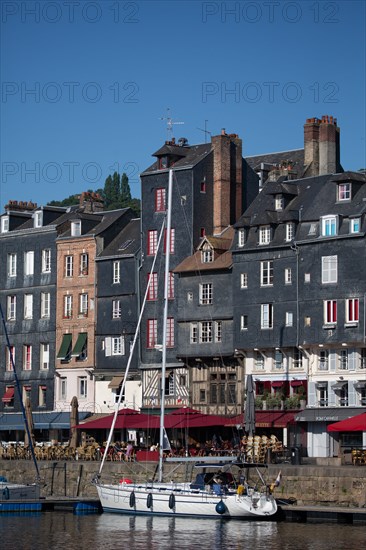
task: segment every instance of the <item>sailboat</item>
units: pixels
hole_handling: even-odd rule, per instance
[[[130,479],[123,479],[118,483],[103,483],[102,478],[103,460],[98,474],[93,480],[104,512],[110,512],[122,514],[204,518],[267,518],[276,514],[277,506],[271,486],[266,484],[259,470],[259,465],[247,464],[236,456],[220,457],[212,456],[208,457],[164,458],[166,432],[164,426],[164,407],[167,327],[170,236],[171,222],[173,170],[169,170],[167,214],[166,219],[166,246],[163,327],[161,393],[158,482],[135,483]],[[196,479],[192,482],[175,483],[163,481],[163,471],[164,461],[194,462],[197,472]],[[118,402],[109,434],[106,451],[102,459],[107,455],[118,413]],[[258,479],[255,485],[250,485],[248,479],[249,468],[255,468],[258,474]],[[131,349],[133,354],[142,315],[141,311]],[[129,359],[124,377],[126,381],[130,361]],[[120,400],[123,393],[122,387]],[[145,303],[144,299],[142,311]]]

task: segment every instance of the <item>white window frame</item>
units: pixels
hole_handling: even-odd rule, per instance
[[[11,372],[13,371],[13,367],[11,359],[11,354],[15,365],[15,346],[10,346],[10,351],[8,347],[6,347],[6,367],[5,367],[7,372]]]
[[[88,314],[88,306],[89,304],[88,293],[82,293],[80,294],[79,295],[79,315],[82,316],[86,317]]]
[[[26,251],[24,254],[24,275],[26,276],[30,276],[34,275],[34,251]]]
[[[41,343],[40,346],[40,370],[47,370],[49,369],[50,359],[50,344],[48,343]]]
[[[274,264],[273,260],[267,260],[265,261],[261,261],[260,264],[260,281],[261,286],[273,286],[273,264]]]
[[[288,284],[292,284],[292,269],[290,268],[285,268],[285,284],[290,285]]]
[[[358,323],[359,321],[359,299],[357,298],[346,299],[345,307],[346,309],[346,323]]]
[[[118,259],[117,261],[113,261],[113,284],[117,284],[120,283],[120,262]]]
[[[38,228],[42,227],[43,223],[43,211],[41,210],[34,212],[34,228]]]
[[[273,305],[272,303],[269,303],[265,304],[261,304],[261,329],[273,329]]]
[[[148,349],[154,349],[157,344],[157,319],[148,319],[147,322],[147,342],[146,344]]]
[[[67,377],[62,377],[60,378],[59,391],[59,399],[62,400],[66,400],[67,396]]]
[[[197,322],[194,322],[190,323],[190,343],[193,344],[197,344],[198,342],[199,337],[198,334],[198,324]]]
[[[341,349],[339,353],[339,370],[349,370],[349,356],[348,349]]]
[[[8,277],[16,277],[17,271],[17,254],[15,253],[8,253]]]
[[[88,398],[87,397],[88,384],[87,380],[87,376],[82,376],[78,377],[78,392],[79,398],[84,399]]]
[[[338,281],[338,259],[337,255],[332,256],[322,256],[322,284],[337,283]]]
[[[288,327],[292,327],[293,325],[293,312],[286,312],[285,317],[285,326]]]
[[[202,343],[212,343],[213,339],[213,330],[212,321],[203,321],[199,323],[199,342]]]
[[[81,220],[71,221],[71,236],[75,237],[76,236],[80,236],[81,234]]]
[[[32,345],[28,344],[24,344],[23,347],[23,370],[27,370],[28,371],[32,369]]]
[[[219,321],[215,321],[214,324],[214,339],[216,343],[218,343],[222,342],[222,322],[221,320]]]
[[[155,255],[157,250],[158,236],[158,231],[156,230],[148,230],[147,243],[147,255],[150,256]]]
[[[361,221],[360,218],[356,217],[358,218],[351,218],[350,221],[350,233],[354,234],[360,232],[361,225]]]
[[[240,318],[240,329],[241,331],[248,330],[248,315],[244,314],[242,314]]]
[[[319,354],[318,365],[318,370],[321,371],[328,371],[329,369],[329,354],[328,350],[320,350]]]
[[[1,219],[1,233],[5,233],[9,231],[9,216],[3,216]]]
[[[65,277],[70,278],[68,277],[73,277],[73,259],[74,261],[73,255],[65,255]]]
[[[241,273],[240,280],[240,287],[241,289],[248,288],[248,274],[246,273]]]
[[[157,300],[158,296],[158,276],[157,272],[153,272],[148,274],[148,278],[149,288],[147,298],[148,301],[153,301]]]
[[[117,299],[116,299],[112,301],[112,319],[120,319],[121,317],[121,300]]]
[[[24,294],[24,319],[32,319],[33,317],[33,294]]]
[[[7,320],[10,321],[15,321],[16,319],[16,295],[10,295],[8,296],[7,297]]]
[[[42,265],[41,267],[42,273],[50,273],[51,271],[51,249],[43,249],[42,252]]]
[[[72,318],[73,308],[73,296],[69,294],[68,295],[64,295],[63,306],[63,318],[68,319]]]
[[[337,236],[338,232],[338,216],[334,215],[327,215],[329,216],[325,216],[321,217],[321,236],[326,237],[330,237]]]
[[[46,405],[46,396],[47,390],[45,385],[43,384],[39,386],[38,394],[38,406],[41,407],[45,407]]]
[[[200,283],[199,288],[199,304],[202,305],[211,305],[213,302],[213,283],[209,282],[211,283]]]
[[[295,224],[292,222],[287,222],[286,225],[286,242],[289,242],[293,240],[295,235]]]
[[[284,198],[282,194],[279,194],[275,195],[275,210],[278,211],[282,211],[284,207]]]
[[[88,270],[89,264],[88,259],[88,253],[83,252],[83,253],[80,254],[80,274],[81,276],[85,276],[88,275]]]
[[[343,183],[338,184],[337,191],[337,200],[340,201],[347,201],[351,200],[351,192],[352,188],[351,183],[347,182]]]
[[[206,250],[202,250],[201,253],[201,262],[204,263],[209,263],[213,262],[213,251],[212,249],[208,249]]]
[[[120,336],[115,336],[111,337],[111,354],[112,356],[119,355],[124,355],[125,353],[124,339],[122,335],[118,335]]]
[[[337,300],[329,299],[331,300],[324,300],[323,302],[324,314],[324,324],[327,325],[335,325],[337,322]]]
[[[270,243],[271,241],[271,227],[268,225],[264,226],[261,226],[259,229],[259,244],[261,245],[265,245]]]
[[[238,247],[240,248],[244,247],[245,243],[245,229],[239,229],[238,232]]]

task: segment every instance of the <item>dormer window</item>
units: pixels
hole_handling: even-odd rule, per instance
[[[9,217],[7,216],[3,216],[1,219],[1,232],[4,233],[9,231]]]
[[[337,200],[340,201],[347,201],[351,199],[351,184],[349,183],[343,183],[338,185],[337,192],[338,190],[338,195]]]
[[[282,195],[281,194],[277,194],[275,197],[275,210],[278,211],[283,210],[284,206],[284,199]]]
[[[321,218],[321,235],[324,237],[336,236],[337,234],[337,216],[330,215],[332,216],[326,216]]]
[[[360,231],[360,218],[354,218],[350,219],[350,233],[359,233]]]
[[[261,245],[265,244],[269,244],[271,240],[271,229],[269,225],[265,226],[260,227],[259,232],[259,244]]]
[[[158,162],[159,169],[165,169],[169,167],[169,161],[168,156],[161,156],[163,157],[159,157]]]
[[[295,235],[295,225],[293,222],[290,222],[286,223],[286,241],[289,242],[293,240]]]
[[[201,259],[202,263],[208,263],[213,262],[213,250],[211,249],[206,249],[208,250],[203,250],[201,253]]]
[[[79,220],[77,221],[75,221],[71,222],[71,236],[80,236],[81,234],[81,221]]]
[[[245,230],[243,229],[239,229],[238,234],[238,247],[243,247],[245,244]]]
[[[36,211],[34,215],[34,227],[37,228],[42,227],[43,223],[43,213],[40,209],[40,211]]]

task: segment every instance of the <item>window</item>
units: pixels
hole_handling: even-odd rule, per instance
[[[261,286],[269,286],[273,285],[273,261],[262,261],[261,264]]]
[[[310,224],[309,230],[308,234],[311,235],[316,235],[317,231],[317,223],[314,222]]]
[[[72,277],[73,275],[73,256],[71,255],[66,255],[65,258],[65,277]]]
[[[304,283],[310,283],[311,279],[311,274],[309,273],[305,273],[304,276]]]
[[[169,160],[167,156],[163,156],[158,158],[158,165],[159,169],[166,169],[169,165]]]
[[[201,283],[199,287],[199,301],[200,305],[207,305],[212,304],[213,296],[213,284],[211,283]]]
[[[120,282],[120,261],[114,261],[113,264],[113,284],[121,283]]]
[[[15,348],[14,346],[10,346],[10,348],[8,347],[6,347],[6,371],[13,371],[13,367],[12,360],[13,359],[15,365]]]
[[[7,320],[10,321],[15,321],[16,319],[16,295],[12,295],[7,297]]]
[[[303,355],[302,351],[297,348],[295,348],[293,354],[293,367],[296,368],[302,368]]]
[[[340,351],[339,358],[339,369],[342,370],[348,370],[348,351],[347,349],[343,349]]]
[[[236,404],[236,377],[235,373],[227,375],[224,373],[219,373],[218,377],[216,373],[212,373],[210,383],[210,400],[211,404],[219,404],[223,405],[226,404],[231,405]]]
[[[361,352],[359,368],[362,369],[366,369],[366,348],[361,348]]]
[[[202,403],[206,402],[206,390],[204,389],[200,389],[199,392],[199,401]]]
[[[171,229],[170,236],[170,254],[174,254],[175,246],[175,229]],[[165,229],[164,236],[164,254],[166,251],[166,231]]]
[[[291,312],[286,312],[285,321],[285,325],[288,327],[292,327],[293,325],[293,313]]]
[[[39,385],[39,407],[46,407],[46,400],[47,388],[45,385],[41,385],[40,387]]]
[[[83,293],[79,295],[79,315],[82,316],[86,317],[88,314],[88,295],[87,293]]]
[[[187,302],[192,302],[193,300],[193,293],[192,291],[188,291],[187,294]]]
[[[87,253],[84,253],[80,254],[80,275],[82,275],[83,276],[88,275],[88,255]]]
[[[319,406],[328,406],[328,386],[326,382],[325,385],[323,385],[319,386],[318,392],[319,398]]]
[[[211,249],[206,249],[208,250],[203,250],[201,253],[201,262],[204,263],[208,263],[213,262],[213,250]]]
[[[209,343],[213,341],[212,328],[212,322],[210,321],[204,321],[199,324],[200,331],[199,338],[200,343]]]
[[[279,350],[275,350],[274,365],[276,370],[277,369],[283,369],[284,366],[283,361],[283,353]]]
[[[87,398],[87,377],[85,376],[82,376],[78,377],[78,389],[79,397],[83,399]]]
[[[360,218],[352,218],[350,221],[350,232],[353,233],[359,233],[361,228],[360,225]]]
[[[165,378],[165,395],[168,396],[174,395],[175,391],[174,377],[174,373],[172,372],[170,372]]]
[[[200,229],[200,238],[203,239],[201,238],[205,237],[206,233],[205,229],[206,228],[202,227]]]
[[[23,386],[22,399],[24,404],[25,403],[28,398],[30,401],[31,397],[31,386],[28,384],[27,384]]]
[[[147,250],[147,254],[150,255],[155,255],[157,250],[158,234],[157,230],[150,230],[148,231]]]
[[[285,284],[292,284],[292,269],[290,268],[285,268]]]
[[[269,244],[271,240],[271,231],[270,226],[261,226],[259,230],[259,243],[260,245],[265,244]]]
[[[342,406],[348,406],[348,387],[346,383],[342,388],[339,393],[339,405]]]
[[[200,183],[200,192],[202,193],[206,193],[206,181],[204,180],[203,179]]]
[[[321,350],[319,354],[319,370],[322,371],[328,371],[328,350]]]
[[[15,389],[14,386],[6,386],[5,389],[5,393],[3,397],[2,396],[2,401],[4,404],[4,408],[13,408],[14,406],[14,393]]]
[[[174,346],[174,318],[168,318],[167,321],[167,329],[166,346],[169,348],[173,348]]]
[[[117,319],[121,318],[121,304],[120,300],[113,300],[112,303],[112,317],[113,319]]]
[[[34,251],[26,251],[24,255],[24,275],[26,276],[30,276],[34,274]]]
[[[258,351],[256,351],[254,356],[255,370],[264,370],[264,356]]]
[[[295,235],[295,226],[293,222],[290,222],[286,223],[286,241],[288,242],[293,240]]]
[[[248,274],[246,273],[241,273],[241,288],[247,288],[248,286]]]
[[[241,330],[247,330],[248,328],[248,315],[241,315],[240,331]]]
[[[157,300],[158,296],[158,277],[156,272],[149,274],[148,275],[148,279],[149,285],[147,297],[147,300],[151,301],[153,300]]]
[[[79,220],[77,221],[72,221],[71,224],[71,236],[80,236],[81,234],[81,221]]]
[[[9,231],[9,217],[7,216],[3,216],[1,219],[1,232],[4,233]]]
[[[156,346],[157,342],[157,320],[155,319],[148,319],[147,324],[147,348],[152,349]]]
[[[338,201],[343,201],[352,199],[351,198],[351,184],[349,183],[338,184]]]
[[[333,256],[326,256],[322,257],[322,284],[333,283],[337,283],[337,255]]]
[[[336,236],[337,234],[337,217],[335,216],[326,216],[321,218],[321,235],[327,237],[332,236]]]
[[[155,190],[155,212],[165,212],[166,210],[166,189],[162,188],[159,188]]]
[[[48,370],[49,368],[49,349],[50,351],[49,343],[41,343],[40,346],[40,369],[43,370]]]
[[[41,295],[41,318],[49,318],[50,316],[50,294],[51,293],[47,292],[46,293],[42,292]]]
[[[105,356],[124,355],[125,353],[125,344],[124,337],[122,336],[115,336],[111,337],[106,337],[104,341],[104,344]]]
[[[16,277],[17,269],[17,257],[16,253],[9,253],[8,256],[8,277]]]
[[[24,319],[32,319],[33,317],[33,295],[31,294],[25,294],[24,297]]]
[[[222,321],[215,321],[214,326],[214,336],[215,342],[219,342],[218,343],[222,342]]]
[[[41,267],[42,273],[50,273],[51,271],[51,250],[49,249],[43,249],[42,252],[42,265]]]
[[[37,228],[42,227],[43,221],[43,212],[41,211],[36,211],[34,215],[34,227]]]
[[[355,298],[351,299],[347,299],[346,302],[346,323],[358,323],[359,319],[359,300],[358,298]]]
[[[63,317],[66,319],[70,319],[72,316],[72,311],[73,299],[72,295],[65,295],[64,298],[64,306]]]
[[[284,209],[284,199],[282,195],[278,194],[275,197],[275,210],[279,211]]]
[[[198,323],[191,323],[190,326],[190,343],[193,344],[198,343]]]
[[[62,400],[66,400],[67,396],[67,379],[66,377],[62,377],[60,378],[59,391],[59,399]]]
[[[243,247],[245,244],[245,230],[243,229],[239,229],[238,234],[238,247]]]
[[[272,329],[273,327],[273,304],[262,304],[261,307],[261,329]]]
[[[168,299],[174,299],[174,293],[175,289],[174,284],[174,274],[171,272],[169,272],[168,289]]]
[[[324,323],[327,324],[335,324],[337,321],[337,301],[335,300],[325,300],[324,303]]]
[[[24,345],[23,346],[23,370],[31,370],[32,366],[32,346],[28,344]]]

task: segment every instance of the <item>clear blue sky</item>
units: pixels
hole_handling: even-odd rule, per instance
[[[116,169],[129,175],[133,196],[140,197],[139,173],[152,163],[152,155],[167,138],[167,109],[171,109],[172,119],[185,125],[173,125],[173,136],[187,138],[191,144],[205,142],[205,120],[209,132],[216,135],[222,128],[243,138],[243,156],[303,147],[303,125],[306,118],[328,114],[337,117],[341,132],[341,162],[345,169],[357,170],[365,167],[365,1],[246,1],[242,2],[160,1],[10,1],[1,0],[1,163],[0,202],[1,212],[9,199],[34,201],[40,204],[104,185],[105,178]]]

